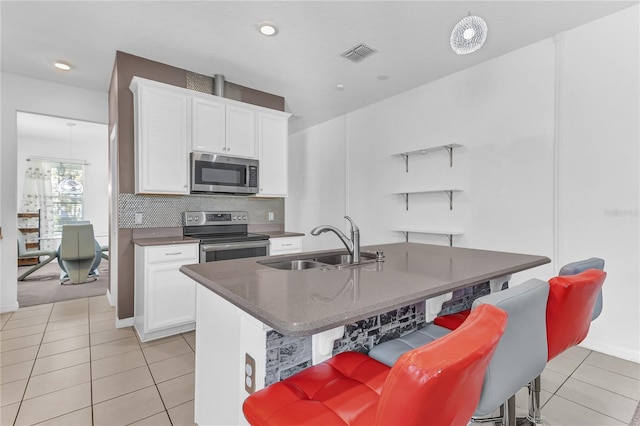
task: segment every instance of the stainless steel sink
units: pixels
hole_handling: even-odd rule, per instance
[[[315,261],[332,265],[351,265],[352,259],[352,255],[348,254],[328,254],[313,258],[314,262]],[[367,263],[371,261],[375,261],[376,255],[371,253],[361,252],[360,255],[360,262],[357,264]]]
[[[267,261],[258,261],[258,263],[267,266],[278,269],[285,270],[302,270],[316,268],[329,267],[330,265],[311,260],[306,260],[289,260]]]
[[[341,251],[339,252],[331,252],[320,254],[316,254],[304,253],[299,255],[284,258],[263,260],[256,262],[262,265],[282,270],[289,270],[291,271],[318,268],[332,269],[356,266],[363,264],[371,263],[376,261],[376,255],[372,253],[360,252],[360,262],[356,263],[351,263],[352,258],[350,254]]]

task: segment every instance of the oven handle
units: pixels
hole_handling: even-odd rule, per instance
[[[202,244],[200,248],[202,252],[231,250],[243,248],[252,248],[269,247],[269,240],[264,240],[259,242],[248,242],[232,243],[210,244]]]

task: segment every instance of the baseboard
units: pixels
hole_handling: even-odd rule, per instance
[[[134,325],[134,317],[128,317],[130,318],[120,319],[116,319],[116,327],[118,328],[122,328],[129,327]]]
[[[115,307],[116,307],[115,299],[114,301],[112,295],[110,291],[110,289],[107,289],[106,295],[108,299],[110,306]]]
[[[612,356],[630,361],[637,363],[640,363],[640,352],[631,350],[632,349],[607,344],[590,341],[583,341],[579,346],[583,347],[587,349],[592,350],[606,354]]]
[[[4,313],[17,311],[19,309],[19,305],[17,301],[16,300],[13,304],[5,305],[0,306],[0,313]]]

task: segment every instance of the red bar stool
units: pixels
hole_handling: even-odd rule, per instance
[[[491,305],[483,305],[472,312],[466,322],[455,331],[429,344],[405,353],[391,368],[361,353],[345,352],[257,392],[246,399],[243,405],[244,415],[251,425],[273,426],[278,425],[356,425],[361,426],[384,425],[430,425],[466,426],[478,403],[486,368],[507,325],[507,313]]]
[[[548,355],[547,362],[571,347],[575,346],[582,342],[587,335],[594,313],[594,308],[599,297],[606,275],[604,271],[596,269],[589,269],[576,275],[557,276],[549,280],[550,290],[546,314]],[[529,384],[529,413],[527,420],[535,425],[542,425],[539,394],[540,390],[540,375]]]

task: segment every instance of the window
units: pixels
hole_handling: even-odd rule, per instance
[[[83,164],[59,163],[52,163],[51,170],[51,182],[52,194],[51,199],[53,210],[53,227],[52,232],[57,233],[62,232],[62,226],[66,224],[84,219],[83,214],[83,206],[84,184],[85,173]]]

